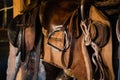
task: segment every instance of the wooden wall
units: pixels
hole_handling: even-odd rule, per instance
[[[26,6],[27,5],[30,3],[30,0],[13,0],[13,17],[14,17],[19,14],[20,14],[20,11],[24,9]]]

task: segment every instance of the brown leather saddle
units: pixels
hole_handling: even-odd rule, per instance
[[[84,6],[82,6],[80,7],[77,1],[57,1],[51,0],[53,1],[47,1],[42,3],[44,4],[41,4],[40,19],[42,25],[44,36],[48,39],[43,43],[50,45],[51,48],[54,48],[59,51],[63,51],[68,48],[69,45],[71,41],[70,39],[76,39],[82,36],[80,35],[85,33],[81,30],[83,29],[85,32],[85,28],[80,29],[82,28],[80,26],[81,20],[85,23],[85,24],[90,26],[89,30],[89,34],[91,38],[91,39],[99,48],[103,49],[103,52],[99,55],[103,58],[107,59],[107,58],[105,57],[109,55],[105,52],[110,48],[111,48],[111,29],[109,21],[105,15],[99,10],[94,6],[88,5],[87,5],[83,3]],[[60,67],[62,65],[58,59],[58,58],[56,59],[55,57],[60,57],[63,55],[58,53],[57,55],[57,52],[52,54],[49,53],[49,48],[50,47],[45,47],[45,53],[44,59],[45,61],[54,65],[56,65]],[[61,49],[61,45],[57,45],[57,43],[59,43],[59,38],[64,41],[60,44],[63,44]],[[111,70],[112,72],[112,68],[110,67],[111,63],[111,62],[107,64]],[[73,57],[71,54],[75,54],[71,51],[70,56]],[[70,58],[70,64],[72,64],[71,62],[72,58]],[[112,55],[110,50],[110,56]],[[61,62],[63,58],[64,60],[63,56],[61,59]],[[63,35],[59,36],[57,36],[61,34]],[[66,66],[68,67],[69,66],[70,68],[70,65]],[[65,45],[68,44],[68,46]],[[67,40],[66,38],[67,35]],[[111,58],[110,61],[112,60]],[[64,66],[64,61],[63,64]],[[64,32],[65,30],[65,34]],[[58,38],[58,41],[57,40]],[[64,48],[65,47],[67,48]],[[46,49],[47,48],[47,51]],[[89,51],[88,52],[89,54]],[[52,55],[54,56],[51,56]],[[59,65],[60,63],[60,66]],[[113,77],[113,74],[112,75]]]
[[[48,43],[51,45],[55,48],[56,48],[58,47],[53,44],[55,43],[51,44],[49,42],[50,40],[49,39],[51,39],[57,35],[57,31],[58,32],[62,31],[62,29],[64,30],[67,29],[66,32],[68,35],[68,37],[70,37],[73,30],[75,30],[74,32],[74,36],[75,34],[76,38],[79,38],[81,36],[82,32],[81,28],[80,30],[80,25],[79,25],[82,19],[86,19],[87,18],[88,20],[88,16],[93,17],[93,15],[89,14],[89,9],[86,8],[89,8],[89,6],[85,6],[86,9],[81,10],[80,11],[79,5],[77,1],[57,1],[51,0],[53,1],[48,1],[44,2],[41,6],[40,16],[41,22],[42,25],[45,30],[43,32],[45,36],[49,36],[48,37]],[[109,28],[98,20],[97,22],[97,20],[93,20],[93,22],[91,19],[91,27],[92,26],[90,30],[90,34],[92,38],[93,41],[101,47],[105,46],[106,43],[107,45],[108,40],[109,40]],[[61,30],[59,26],[59,25],[63,25],[61,26],[64,27],[64,29],[62,28]],[[87,24],[88,22],[89,24],[90,20],[86,21]],[[72,25],[69,27],[65,27],[68,25]],[[108,34],[104,35],[105,34],[103,33],[108,33]],[[57,27],[52,27],[55,26]],[[104,36],[104,39],[103,37]],[[61,52],[61,49],[60,50]]]
[[[38,41],[35,40],[39,40],[40,36],[39,35],[39,31],[41,34],[41,27],[40,27],[42,24],[42,28],[44,28],[45,32],[44,36],[47,36],[48,38],[48,44],[50,45],[51,42],[49,42],[53,35],[53,38],[56,38],[56,35],[55,35],[57,32],[61,34],[62,33],[63,35],[61,39],[63,39],[62,47],[66,47],[65,48],[59,49],[57,44],[57,46],[56,47],[56,43],[51,44],[52,47],[57,49],[57,48],[62,51],[70,47],[69,46],[69,44],[73,44],[74,46],[74,42],[70,40],[80,38],[82,33],[83,34],[84,34],[85,28],[81,28],[80,26],[81,20],[87,25],[90,24],[89,32],[90,34],[91,40],[95,43],[101,48],[105,47],[108,43],[110,43],[109,39],[111,38],[110,35],[110,27],[109,22],[105,16],[98,10],[93,6],[91,7],[88,5],[91,8],[87,9],[86,4],[82,4],[86,6],[79,6],[79,1],[75,1],[71,0],[72,1],[64,0],[66,1],[62,0],[52,0],[48,1],[43,1],[41,5],[40,12],[40,21],[38,20],[39,21],[35,20],[39,18],[39,17],[38,13],[39,9],[38,7],[33,9],[33,10],[29,12],[29,10],[21,15],[18,16],[12,21],[8,30],[8,34],[10,41],[15,47],[19,47],[23,52],[23,56],[21,57],[23,61],[25,60],[26,56],[24,53],[25,52],[25,48],[27,48],[27,50],[29,50],[33,49],[36,44],[37,46]],[[70,54],[71,58],[68,59],[71,60],[72,60],[73,51],[72,50],[72,45],[70,49]],[[44,54],[48,56],[50,55],[50,57],[55,57],[59,54],[52,56],[49,54],[50,53]],[[67,67],[70,67],[72,63],[69,61],[70,66],[69,64]],[[45,61],[52,63],[54,62],[49,61],[49,59]],[[20,17],[20,21],[16,22],[16,19],[19,19]],[[28,40],[27,36],[32,35]],[[31,34],[26,35],[28,31]],[[70,43],[68,43],[68,46],[66,46],[67,44],[66,42],[71,42]],[[15,23],[15,27],[11,26]],[[48,57],[44,56],[45,58],[43,59],[48,59],[46,58]],[[41,24],[39,27],[38,24],[40,24],[41,21]],[[64,56],[64,53],[61,55]],[[19,43],[20,46],[18,46],[18,44]],[[85,11],[89,10],[88,11],[88,12]],[[104,52],[103,55],[105,54],[106,55]],[[95,17],[98,16],[97,18]],[[18,42],[17,41],[21,40]],[[63,61],[63,56],[62,59]],[[54,63],[55,64],[58,62]],[[62,28],[61,26],[62,24]],[[52,41],[54,41],[53,39]],[[104,35],[105,34],[107,35]],[[20,37],[17,37],[18,36]],[[21,42],[22,41],[24,42]],[[64,62],[63,63],[64,65]]]

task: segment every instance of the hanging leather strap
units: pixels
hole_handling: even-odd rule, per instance
[[[116,33],[118,41],[120,42],[120,15],[119,15],[116,26]]]

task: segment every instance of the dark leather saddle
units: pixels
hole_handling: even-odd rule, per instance
[[[39,8],[38,4],[36,7],[34,4],[34,8],[30,6],[31,7],[27,8],[14,18],[11,20],[8,26],[8,37],[11,44],[15,47],[19,49],[19,52],[20,50],[22,54],[21,58],[23,58],[20,60],[24,61],[26,56],[24,55],[26,55],[26,51],[31,51],[36,45],[37,47],[38,42],[40,37],[41,27],[39,19],[38,10],[39,12]]]

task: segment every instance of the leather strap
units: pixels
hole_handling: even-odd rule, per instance
[[[116,26],[116,34],[118,41],[119,44],[117,50],[118,57],[119,59],[118,58],[119,62],[118,73],[118,80],[120,80],[120,15],[119,15]]]
[[[118,41],[120,42],[120,15],[119,15],[116,26],[116,33]]]

